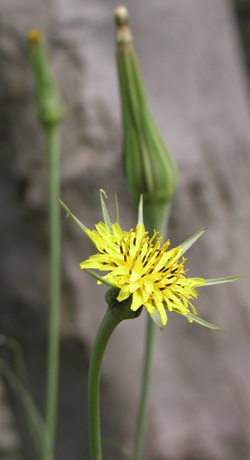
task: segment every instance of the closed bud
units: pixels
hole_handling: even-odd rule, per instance
[[[157,127],[147,100],[137,59],[133,44],[133,39],[128,22],[128,14],[125,7],[120,6],[115,9],[115,17],[117,28],[117,61],[121,100],[123,123],[123,162],[125,175],[131,192],[134,199],[138,202],[143,194],[144,209],[158,204],[161,206],[169,203],[177,184],[177,169],[174,161],[167,148]]]
[[[27,34],[30,51],[32,67],[35,81],[36,101],[36,105],[37,117],[40,123],[41,123],[47,127],[61,122],[65,114],[65,108],[58,91],[51,72],[43,37],[40,31],[35,29],[30,29]]]

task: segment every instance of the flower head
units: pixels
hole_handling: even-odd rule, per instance
[[[145,229],[142,218],[142,200],[139,205],[138,223],[135,229],[123,231],[118,223],[111,224],[103,197],[106,193],[101,189],[100,194],[104,222],[99,222],[94,230],[89,229],[74,216],[67,206],[59,199],[60,203],[73,220],[94,244],[98,252],[81,263],[80,267],[97,279],[98,284],[105,284],[119,290],[116,298],[118,303],[130,298],[131,302],[130,309],[136,313],[141,307],[145,307],[153,320],[162,329],[167,323],[167,310],[185,316],[190,322],[194,321],[205,327],[218,330],[222,329],[198,317],[196,310],[190,300],[198,298],[196,288],[200,286],[218,284],[236,281],[243,276],[235,276],[212,279],[190,278],[186,276],[188,270],[184,268],[186,260],[183,255],[199,238],[203,234],[204,230],[198,232],[190,237],[179,246],[171,249],[169,240],[162,244],[162,239],[155,230],[151,238]],[[99,276],[92,271],[92,269],[109,272],[103,276]]]
[[[174,311],[186,316],[190,313],[190,307],[194,315],[197,311],[189,300],[197,297],[196,287],[206,284],[203,278],[188,278],[184,266],[186,259],[182,256],[184,248],[180,247],[169,249],[170,244],[169,240],[162,245],[162,238],[155,232],[150,239],[142,223],[138,223],[135,229],[128,231],[123,231],[118,223],[112,224],[111,230],[105,223],[101,222],[96,225],[96,230],[86,230],[86,234],[93,242],[99,252],[80,264],[81,269],[95,269],[109,272],[102,278],[120,290],[116,300],[122,301],[132,296],[131,310],[136,311],[143,305],[160,328],[167,324],[167,316],[166,311]]]

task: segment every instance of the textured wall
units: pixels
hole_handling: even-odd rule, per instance
[[[104,188],[109,196],[108,204],[114,213],[114,193],[117,192],[121,208],[121,220],[126,228],[135,224],[136,213],[127,192],[120,165],[121,123],[115,61],[113,10],[116,4],[113,0],[1,0],[0,11],[0,114],[1,260],[1,303],[0,316],[2,332],[15,336],[23,344],[35,397],[42,407],[47,303],[47,271],[46,154],[44,140],[33,114],[33,84],[28,59],[25,35],[29,27],[43,28],[47,36],[53,69],[66,101],[68,112],[63,128],[62,169],[62,198],[89,227],[101,218],[98,188]],[[174,200],[170,230],[171,241],[176,245],[200,228],[210,229],[190,252],[190,274],[208,277],[249,273],[249,167],[250,161],[249,102],[234,22],[229,1],[172,0],[137,1],[127,0],[135,42],[152,108],[180,170],[180,184]],[[225,328],[228,334],[221,334],[200,328],[172,315],[165,330],[157,334],[148,437],[144,460],[222,460],[249,459],[250,453],[249,333],[250,329],[248,279],[231,285],[201,289],[198,305],[199,315]],[[95,332],[106,307],[103,300],[104,288],[95,289],[95,284],[77,266],[90,253],[91,247],[77,228],[63,215],[62,220],[63,241],[62,362],[58,459],[78,458],[87,441],[86,422],[86,372],[89,353]],[[102,406],[104,433],[131,445],[139,387],[145,318],[122,325],[115,333],[107,353],[103,375]],[[23,436],[26,431],[17,407],[17,417]],[[33,455],[26,445],[25,458],[33,459]]]

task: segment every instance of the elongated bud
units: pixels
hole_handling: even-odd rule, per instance
[[[55,124],[60,123],[65,114],[65,108],[58,91],[51,72],[46,50],[44,39],[41,32],[38,30],[33,29],[28,31],[27,35],[30,51],[32,67],[35,81],[36,99],[36,104],[37,118],[43,125],[48,126]]]
[[[125,7],[120,6],[115,9],[115,18],[117,29],[117,61],[123,120],[123,158],[125,175],[133,197],[138,203],[142,193],[143,196],[144,208],[159,203],[160,205],[169,203],[177,184],[177,171],[175,163],[172,157],[168,151],[154,120],[146,96],[138,63],[133,44],[133,37],[128,22],[128,13]]]

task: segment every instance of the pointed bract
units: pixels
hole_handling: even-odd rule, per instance
[[[205,281],[204,285],[206,286],[219,284],[233,282],[245,277],[245,275],[240,275],[242,276],[235,276],[219,278],[211,279],[207,279],[203,280]]]
[[[107,196],[104,190],[102,189],[100,189],[100,197],[102,210],[103,218],[105,224],[111,231],[111,227],[112,228],[110,219],[107,208],[105,202],[104,197],[107,198]]]
[[[141,195],[140,198],[138,209],[138,223],[143,223],[143,195]]]
[[[197,232],[182,243],[180,245],[183,251],[182,254],[184,254],[203,234],[206,230],[207,229],[203,229],[203,230]]]
[[[86,226],[80,221],[76,217],[62,201],[58,198],[58,200],[60,204],[66,212],[78,226],[85,234],[87,230],[88,230]]]

